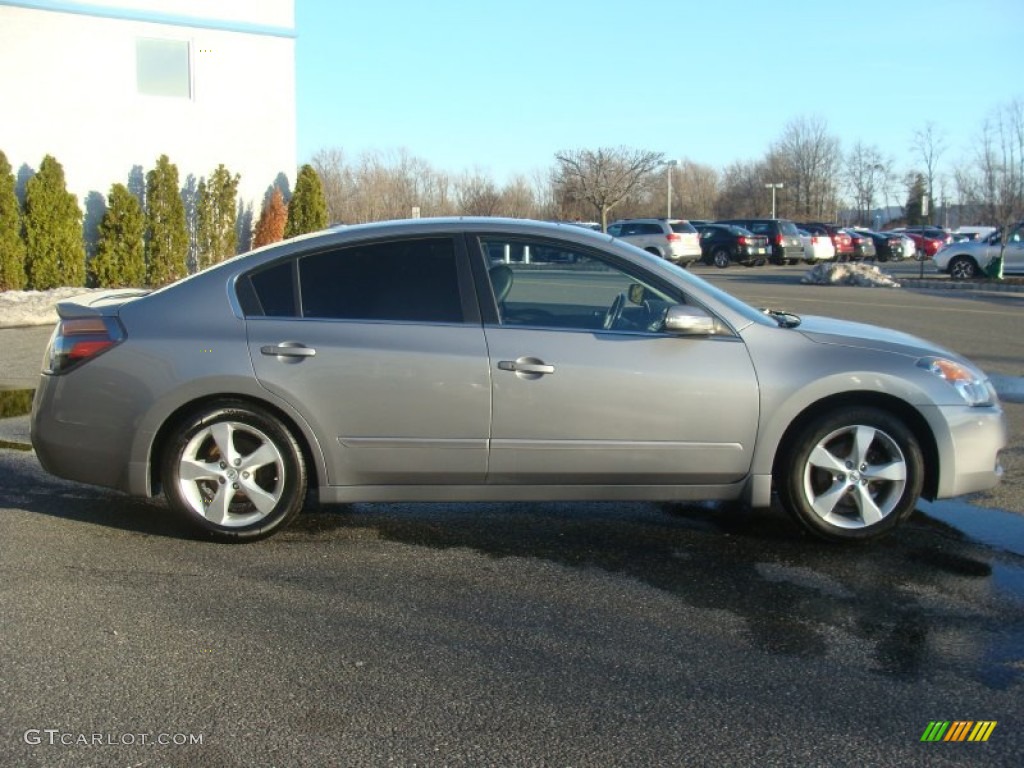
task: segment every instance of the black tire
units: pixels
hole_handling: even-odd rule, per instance
[[[948,265],[948,271],[951,278],[955,280],[960,280],[973,279],[979,277],[981,272],[976,262],[970,257],[961,255],[953,258]]]
[[[196,412],[177,426],[167,442],[162,464],[163,489],[171,508],[197,530],[217,540],[228,542],[252,541],[269,536],[289,523],[302,510],[307,488],[307,472],[302,450],[289,429],[276,417],[261,409],[239,401],[225,401]]]
[[[715,266],[720,269],[728,268],[732,262],[729,252],[723,248],[719,248],[714,251],[712,255],[712,261]]]
[[[818,416],[799,431],[777,463],[775,480],[783,506],[812,534],[830,541],[861,541],[886,534],[910,516],[923,488],[924,462],[918,441],[902,420],[887,411],[869,407],[847,407]]]

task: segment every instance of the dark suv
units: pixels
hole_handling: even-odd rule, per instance
[[[794,264],[804,258],[803,246],[796,226],[792,221],[785,219],[773,219],[748,218],[744,219],[726,219],[715,222],[722,224],[735,224],[750,230],[753,234],[767,237],[770,250],[769,260],[774,264]]]

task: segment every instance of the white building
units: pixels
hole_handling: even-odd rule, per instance
[[[162,153],[177,165],[182,185],[188,175],[206,177],[221,163],[240,176],[239,197],[259,210],[265,191],[281,173],[293,184],[296,172],[295,42],[294,0],[0,0],[0,80],[3,84],[3,115],[0,119],[0,146],[18,175],[37,170],[44,155],[51,154],[63,165],[69,190],[83,199],[107,195],[113,182],[129,183],[133,168],[148,172]]]

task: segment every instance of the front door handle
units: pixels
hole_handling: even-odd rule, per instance
[[[552,374],[556,371],[554,366],[546,363],[539,359],[531,357],[522,357],[514,361],[499,361],[498,366],[499,370],[514,372],[518,374],[523,374],[530,378],[535,378],[547,374]]]
[[[279,345],[272,345],[262,346],[260,351],[263,355],[283,357],[310,357],[315,356],[316,352],[315,348],[311,348],[297,342],[284,342]]]

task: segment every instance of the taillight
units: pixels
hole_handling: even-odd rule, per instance
[[[53,374],[62,373],[93,358],[124,340],[125,333],[117,318],[103,317],[91,317],[60,320],[50,341],[45,362],[45,372]]]
[[[738,236],[738,240],[737,241],[739,245],[747,245],[748,243],[748,239],[744,236]]]
[[[776,234],[774,237],[775,240],[775,244],[781,246],[784,244],[784,238],[782,234]]]
[[[668,241],[673,242],[681,240],[681,236],[677,233],[672,232],[666,235]]]

